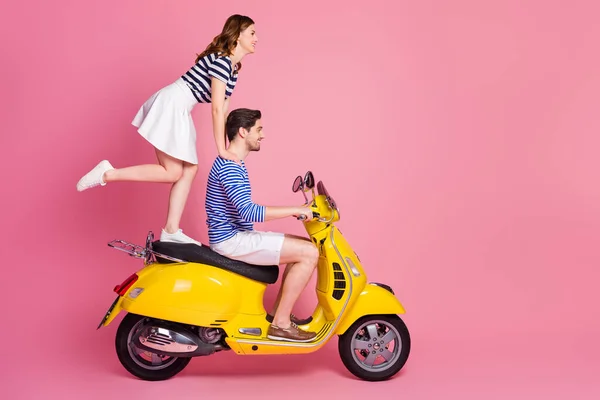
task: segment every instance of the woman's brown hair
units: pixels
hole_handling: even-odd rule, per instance
[[[215,37],[202,53],[197,55],[195,62],[197,63],[201,58],[209,54],[216,53],[221,56],[231,56],[236,47],[238,38],[242,31],[255,23],[250,17],[236,14],[230,16],[226,21],[220,34]],[[241,70],[241,62],[238,62],[237,67],[237,71]]]

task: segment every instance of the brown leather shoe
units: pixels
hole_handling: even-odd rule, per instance
[[[312,321],[312,317],[307,318],[305,319],[301,319],[296,316],[292,313],[290,316],[291,322],[295,323],[297,325],[303,325],[307,324]]]
[[[273,324],[271,324],[269,328],[267,333],[267,337],[272,340],[288,341],[295,342],[310,342],[316,337],[316,333],[312,332],[309,332],[299,329],[296,324],[292,322],[290,327],[284,329]]]

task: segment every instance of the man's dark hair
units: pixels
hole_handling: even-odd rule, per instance
[[[261,118],[261,112],[258,110],[253,110],[245,108],[240,108],[234,110],[230,112],[227,118],[225,128],[226,134],[230,142],[234,139],[238,132],[240,127],[242,127],[249,131],[255,124],[257,120]]]

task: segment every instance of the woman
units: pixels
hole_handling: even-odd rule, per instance
[[[127,181],[173,183],[170,195],[167,220],[161,234],[161,241],[201,244],[184,234],[179,227],[180,221],[191,186],[197,172],[196,131],[190,113],[197,103],[211,103],[213,132],[218,152],[221,157],[239,162],[236,156],[227,150],[224,128],[229,99],[235,87],[242,60],[245,55],[254,53],[257,39],[253,20],[247,16],[233,15],[226,20],[222,31],[202,53],[197,56],[194,66],[173,83],[154,93],[141,107],[132,122],[142,136],[155,147],[158,164],[140,165],[116,169],[105,159],[81,178],[77,185],[77,190],[81,191],[98,186],[105,186],[108,182]]]

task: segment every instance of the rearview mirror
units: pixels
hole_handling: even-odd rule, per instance
[[[301,176],[297,176],[293,184],[292,191],[295,193],[303,187],[303,180]]]
[[[313,173],[310,171],[308,171],[305,176],[304,180],[304,184],[307,189],[313,189],[315,185]]]

